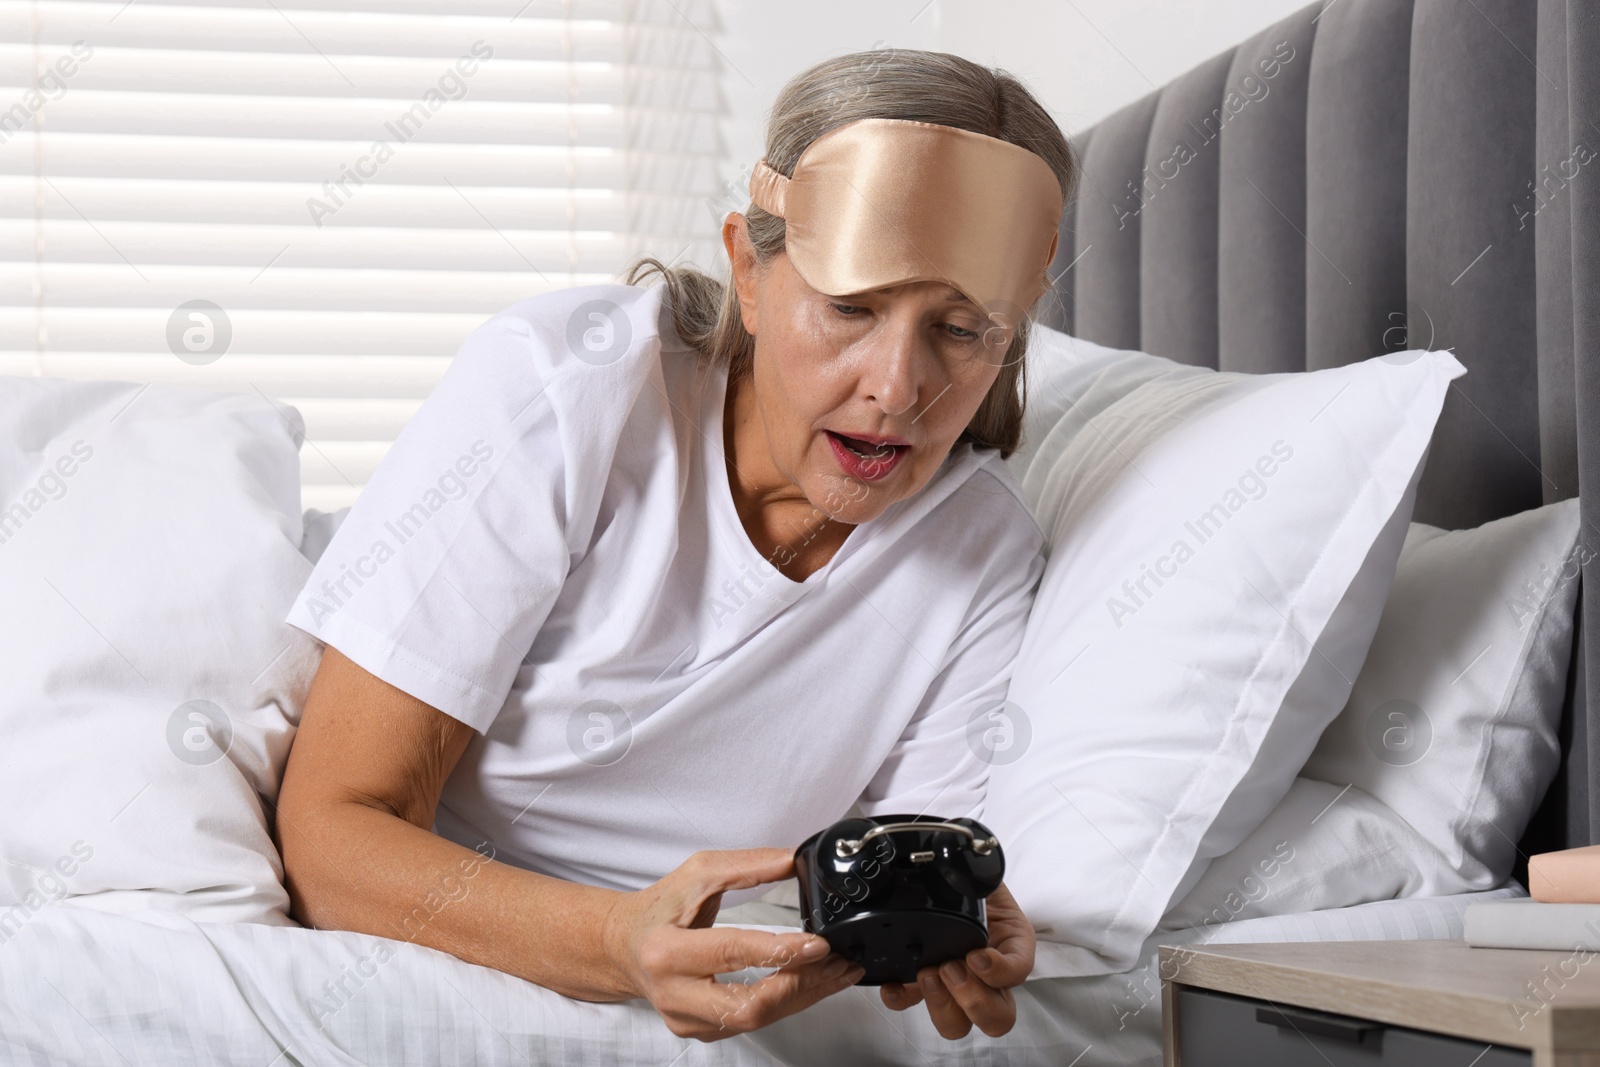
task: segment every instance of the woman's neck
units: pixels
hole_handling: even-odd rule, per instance
[[[798,583],[828,563],[854,527],[833,519],[812,503],[801,489],[785,478],[774,463],[763,420],[755,403],[753,384],[747,374],[729,379],[724,409],[724,446],[730,490],[737,513],[752,543],[782,575]]]

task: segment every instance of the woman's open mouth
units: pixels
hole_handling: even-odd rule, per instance
[[[825,432],[836,458],[846,473],[867,482],[881,480],[894,470],[904,455],[911,451],[909,445],[878,442],[847,436],[830,430]]]

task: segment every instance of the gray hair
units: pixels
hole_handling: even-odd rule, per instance
[[[1064,202],[1070,204],[1079,169],[1073,149],[1055,121],[1026,87],[1012,75],[948,53],[892,48],[858,52],[820,62],[792,79],[779,94],[770,112],[764,159],[787,177],[806,148],[817,138],[842,125],[863,118],[906,119],[955,127],[1006,140],[1034,152],[1049,164],[1060,182]],[[623,280],[632,285],[658,273],[667,287],[666,300],[678,335],[710,361],[728,366],[731,380],[749,372],[755,338],[745,331],[736,290],[691,266],[672,267],[646,256],[630,267]],[[1020,445],[1025,387],[1024,367],[1031,312],[1015,332],[1001,372],[959,440],[1009,456]],[[786,221],[750,204],[746,209],[747,229],[758,263],[764,266],[785,250]]]

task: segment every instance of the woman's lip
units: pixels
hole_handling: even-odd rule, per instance
[[[838,431],[827,431],[857,440],[864,441],[877,446],[888,445],[898,447],[904,447],[909,445],[908,441],[900,437],[876,435],[861,433],[845,433]]]
[[[825,435],[837,461],[847,473],[863,481],[871,482],[881,480],[894,470],[909,451],[909,446],[892,447],[890,454],[880,459],[860,456],[848,447],[835,432],[827,431]]]

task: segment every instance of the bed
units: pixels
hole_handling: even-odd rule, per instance
[[[1450,348],[1471,373],[1450,389],[1415,505],[1418,520],[1454,529],[1581,494],[1600,466],[1600,185],[1573,146],[1600,143],[1600,13],[1566,0],[1331,0],[1310,6],[1079,134],[1081,193],[1064,218],[1045,324],[1088,341],[1231,371],[1309,371],[1411,347]],[[6,1062],[333,1064],[372,1062],[650,1064],[1146,1064],[1160,1059],[1158,945],[1192,942],[1456,938],[1470,900],[1522,895],[1518,883],[1480,894],[1380,901],[1349,908],[1244,920],[1202,932],[1152,934],[1136,967],[1114,975],[1032,981],[1018,991],[1019,1024],[1003,1038],[939,1039],[920,1010],[888,1013],[873,990],[854,989],[760,1032],[708,1044],[673,1037],[643,1001],[608,1006],[579,1002],[427,948],[358,934],[266,925],[198,923],[166,910],[126,915],[48,908],[0,943],[0,1039]],[[1518,847],[1521,854],[1600,840],[1589,712],[1600,702],[1600,594],[1584,583],[1561,728],[1562,768]],[[799,925],[792,901],[776,894],[723,912],[718,920],[772,929]],[[1581,499],[1584,544],[1600,533],[1600,497]],[[1277,59],[1271,79],[1244,82],[1263,55]],[[1184,137],[1201,145],[1179,161],[1169,148]]]
[[[264,1065],[393,1063],[614,1065],[987,1064],[1151,1064],[1161,1059],[1159,978],[1150,962],[1127,974],[1026,983],[1018,993],[1019,1024],[1006,1036],[945,1041],[929,1026],[925,1012],[889,1013],[870,989],[855,988],[760,1031],[710,1043],[673,1037],[643,1000],[608,1006],[578,1001],[427,948],[358,934],[244,924],[197,924],[170,912],[151,913],[143,919],[56,908],[36,919],[0,955],[0,1029],[10,1063],[128,1064],[225,1063]],[[1235,942],[1459,937],[1464,897],[1377,902],[1350,909],[1242,921],[1227,933]],[[1474,897],[1514,896],[1506,889]]]

